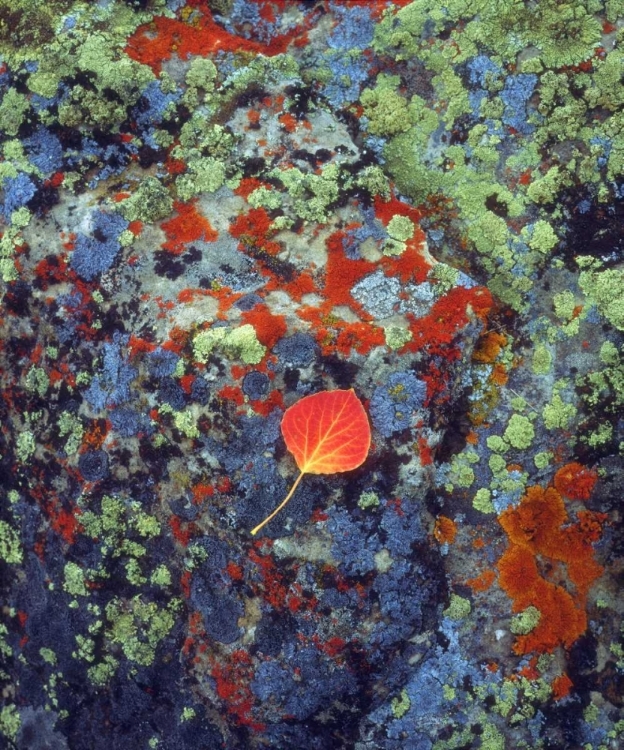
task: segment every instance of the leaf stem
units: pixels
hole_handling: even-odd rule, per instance
[[[258,525],[250,531],[253,536],[276,516],[282,508],[286,505],[293,495],[305,472],[301,471],[286,497],[278,507]]]

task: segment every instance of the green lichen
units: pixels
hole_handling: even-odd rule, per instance
[[[520,635],[525,635],[531,632],[538,624],[541,618],[541,613],[537,608],[531,605],[521,612],[513,617],[510,626],[510,630],[513,634]]]
[[[541,60],[547,67],[558,67],[575,65],[589,58],[593,53],[595,47],[599,45],[602,34],[601,23],[579,3],[559,3],[554,0],[548,0],[535,7],[534,13],[528,14],[524,38],[527,44],[534,44],[540,51]]]
[[[150,579],[151,584],[160,587],[165,587],[170,586],[172,580],[170,571],[163,565],[159,565],[151,574]]]
[[[546,344],[538,344],[535,348],[533,355],[532,368],[535,375],[545,375],[550,372],[552,365],[552,355]]]
[[[5,521],[0,520],[0,560],[8,564],[12,564],[19,565],[23,560],[23,552],[19,534]]]
[[[126,575],[128,582],[136,586],[140,586],[147,581],[146,577],[142,573],[141,566],[139,562],[136,558],[132,558],[125,563]]]
[[[65,452],[69,455],[74,455],[78,451],[82,444],[82,440],[84,432],[84,427],[79,417],[70,412],[63,412],[59,415],[58,422],[59,435],[62,437],[68,436],[64,446]]]
[[[175,620],[171,607],[167,608],[160,607],[154,602],[145,602],[138,596],[129,601],[124,601],[117,599],[111,600],[105,608],[108,625],[105,637],[112,645],[121,647],[124,654],[130,661],[142,666],[149,666],[154,662],[156,650],[159,643],[166,637],[173,627]]]
[[[469,600],[455,594],[451,594],[448,607],[443,611],[443,615],[454,621],[459,621],[464,619],[471,613],[471,604]]]
[[[392,699],[391,704],[392,712],[395,718],[400,719],[408,712],[411,706],[411,702],[406,690],[402,690],[400,695]]]
[[[39,651],[40,655],[45,662],[53,666],[57,664],[57,656],[53,650],[45,647],[41,647]]]
[[[393,326],[389,326],[384,329],[385,340],[388,347],[393,350],[397,350],[403,347],[406,343],[410,341],[412,337],[411,331],[407,327]]]
[[[547,255],[559,242],[559,238],[549,223],[541,219],[535,222],[534,226],[528,242],[530,248]]]
[[[224,163],[210,156],[196,158],[190,161],[188,173],[179,176],[176,181],[176,188],[178,196],[182,201],[188,201],[195,196],[202,193],[213,193],[223,186],[226,176],[226,168]]]
[[[198,89],[203,89],[208,91],[213,89],[215,80],[217,76],[217,69],[214,63],[210,59],[201,57],[194,57],[185,76],[185,81],[188,86]]]
[[[119,205],[119,211],[127,221],[132,221],[155,222],[165,218],[171,213],[173,206],[173,201],[167,189],[156,177],[147,176],[132,193],[133,194]]]
[[[593,448],[596,448],[604,445],[611,441],[613,437],[613,426],[609,423],[604,423],[586,436],[582,437],[583,442],[585,442]]]
[[[556,316],[563,321],[568,321],[572,318],[576,306],[576,302],[573,293],[568,290],[564,291],[554,295],[553,300],[553,305]]]
[[[366,89],[362,92],[360,101],[364,109],[364,113],[368,120],[368,131],[374,135],[391,136],[408,130],[411,126],[407,100],[396,91],[394,87],[398,82],[396,77],[378,76],[376,88]]]
[[[251,324],[246,324],[237,328],[230,330],[221,327],[217,328],[210,328],[197,334],[193,341],[193,350],[196,361],[205,363],[212,352],[216,348],[223,352],[226,356],[235,359],[239,358],[247,364],[259,364],[266,352],[266,348],[257,341],[255,330]]]
[[[341,185],[345,179],[338,164],[331,163],[322,168],[319,174],[305,173],[295,167],[287,169],[281,169],[277,168],[270,171],[268,176],[280,181],[290,196],[293,211],[297,216],[305,221],[316,222],[323,222],[327,220],[327,212],[331,205],[337,201],[340,193]]]
[[[36,443],[34,435],[30,430],[24,430],[18,434],[16,444],[16,454],[21,462],[26,462],[35,453],[36,447]]]
[[[616,366],[620,361],[620,354],[618,349],[611,341],[605,341],[601,346],[600,352],[599,354],[601,362],[610,366]]]
[[[615,268],[604,270],[585,270],[581,272],[579,279],[579,285],[585,294],[596,306],[601,314],[615,327],[619,330],[624,330],[624,270]]]
[[[436,283],[436,288],[442,295],[455,286],[459,277],[459,271],[456,269],[444,263],[436,263],[429,273],[429,279]]]
[[[415,228],[414,223],[407,217],[400,215],[396,215],[392,217],[387,226],[388,235],[392,238],[399,241],[406,241],[412,238]]]
[[[0,734],[14,741],[21,725],[20,715],[15,704],[9,703],[11,704],[4,705],[0,711]]]
[[[189,438],[197,438],[200,434],[196,421],[196,417],[191,410],[184,410],[186,411],[176,412],[174,418],[174,425]]]
[[[25,385],[28,390],[38,393],[40,397],[44,397],[47,392],[49,385],[49,377],[44,369],[36,366],[32,366],[26,375]]]
[[[555,394],[550,403],[543,408],[542,415],[545,427],[550,430],[557,429],[567,429],[577,412],[576,407],[572,404],[564,402],[559,394]]]
[[[255,208],[262,207],[269,209],[278,209],[282,204],[282,198],[277,191],[262,186],[251,192],[248,197],[247,201],[251,207]]]
[[[364,189],[372,196],[380,195],[384,198],[388,198],[390,194],[390,188],[388,179],[380,167],[376,166],[368,166],[359,172],[354,182],[355,185]]]
[[[534,463],[537,469],[544,469],[553,461],[554,457],[553,453],[549,451],[543,451],[535,454],[534,459]]]
[[[506,473],[506,469],[507,463],[503,457],[496,454],[492,454],[488,460],[488,464],[493,475],[496,477],[504,476]]]
[[[380,501],[378,496],[375,492],[369,491],[364,491],[360,496],[358,503],[359,507],[364,510],[371,508],[377,507]]]
[[[535,203],[542,204],[551,203],[555,201],[557,195],[561,189],[568,181],[559,166],[554,165],[544,175],[534,180],[529,186],[527,190],[527,197]]]
[[[87,673],[90,680],[96,686],[104,686],[109,682],[116,673],[119,663],[120,662],[111,655],[107,653],[99,663],[88,668]]]
[[[18,131],[24,120],[26,112],[30,109],[30,105],[26,97],[11,87],[4,95],[0,104],[0,130],[11,137],[17,135]]]
[[[70,561],[65,564],[64,571],[64,580],[63,587],[66,592],[73,596],[88,596],[88,591],[85,582],[85,571],[78,565]]]
[[[504,737],[496,727],[494,724],[488,722],[484,724],[481,739],[481,746],[482,750],[505,750],[505,741]]]
[[[191,707],[184,707],[181,714],[180,718],[180,722],[185,722],[193,719],[196,715],[196,710]]]
[[[528,448],[532,443],[535,436],[535,430],[533,425],[527,417],[517,414],[513,414],[510,418],[507,426],[504,432],[504,437],[511,446],[517,449],[522,450]]]
[[[510,445],[498,435],[492,435],[487,438],[486,441],[487,446],[489,449],[498,453],[503,453],[507,451]]]
[[[480,488],[475,494],[472,505],[478,511],[485,514],[491,514],[495,512],[495,509],[491,499],[491,491],[487,488]]]

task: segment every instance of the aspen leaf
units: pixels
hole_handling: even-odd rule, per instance
[[[290,500],[304,474],[328,474],[348,471],[359,467],[367,457],[370,448],[371,436],[368,418],[363,406],[352,389],[320,392],[303,398],[285,411],[281,424],[281,429],[287,448],[293,455],[300,473],[284,501],[263,521],[250,532],[253,536],[276,515]]]

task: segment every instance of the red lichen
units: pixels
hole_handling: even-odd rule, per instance
[[[197,210],[195,201],[190,203],[182,203],[176,201],[173,206],[178,215],[162,223],[161,227],[167,236],[167,240],[161,247],[176,255],[183,253],[188,243],[199,240],[210,242],[217,239],[218,234],[212,227],[207,219]]]
[[[470,289],[463,287],[456,287],[435,302],[428,315],[420,318],[409,316],[412,340],[403,347],[404,351],[416,352],[424,348],[433,354],[449,355],[448,345],[454,341],[461,329],[469,323],[473,315],[484,321],[493,304],[491,293],[484,287],[475,287]]]
[[[399,256],[383,256],[380,260],[380,265],[386,275],[399,278],[402,284],[412,283],[419,284],[425,281],[431,268],[431,264],[424,257],[420,249],[424,237],[424,233],[422,239],[409,241],[405,250]],[[418,229],[419,235],[422,234]]]
[[[260,207],[250,209],[247,213],[239,215],[230,224],[230,234],[239,240],[239,248],[243,250],[248,249],[262,252],[269,256],[274,256],[282,250],[278,242],[269,241],[269,237],[274,233],[271,227],[272,221],[266,210]]]
[[[250,324],[254,327],[258,341],[269,349],[272,349],[279,340],[286,334],[287,330],[286,320],[283,315],[273,315],[265,304],[257,304],[251,310],[245,311],[241,314],[241,318],[244,323]]]
[[[255,701],[250,685],[253,679],[253,674],[251,658],[245,650],[240,649],[228,654],[220,655],[218,662],[213,664],[211,675],[215,681],[217,695],[224,701],[226,710],[234,717],[238,724],[249,727],[253,732],[260,732],[265,729],[265,725],[254,720],[252,713]],[[212,658],[216,662],[216,657]]]
[[[299,27],[288,33],[277,36],[268,44],[261,44],[229,33],[221,26],[214,21],[207,5],[201,4],[201,15],[193,20],[193,25],[169,18],[157,17],[149,24],[139,27],[129,39],[125,51],[128,56],[139,62],[150,66],[155,74],[159,74],[163,62],[170,59],[174,53],[182,59],[188,59],[189,55],[205,56],[218,51],[230,52],[243,51],[266,55],[273,55],[283,53],[291,41],[304,30]]]
[[[373,272],[377,269],[377,264],[361,259],[351,259],[345,256],[343,245],[343,239],[347,236],[344,231],[336,231],[326,241],[326,246],[328,253],[325,271],[324,296],[332,306],[347,305],[357,313],[364,312],[361,306],[351,295],[351,290],[354,285],[365,276]]]

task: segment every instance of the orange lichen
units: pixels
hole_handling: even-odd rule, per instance
[[[598,477],[596,472],[576,462],[571,462],[560,468],[556,473],[554,479],[554,485],[560,493],[573,500],[587,500],[590,496]]]
[[[290,133],[294,132],[297,126],[297,120],[292,114],[288,113],[284,113],[277,119],[285,130]]]
[[[505,385],[508,381],[509,377],[506,369],[504,365],[500,364],[495,364],[493,368],[490,376],[490,380],[492,384],[499,386]]]
[[[511,544],[498,561],[499,584],[502,588],[514,602],[514,610],[518,611],[527,608],[531,602],[531,593],[538,583],[540,578],[535,557],[529,549]]]
[[[558,529],[568,517],[561,497],[557,491],[553,488],[544,489],[540,486],[528,487],[526,494],[517,508],[511,508],[503,512],[499,518],[499,522],[506,532],[511,543],[529,548],[534,553],[549,553],[554,529]]]
[[[443,544],[445,543],[452,544],[455,540],[457,532],[457,527],[454,521],[446,516],[440,515],[436,521],[434,529],[434,536],[438,542],[438,543]]]
[[[591,543],[599,538],[603,516],[599,514],[582,515],[577,523],[571,523],[561,495],[555,487],[532,486],[528,488],[519,505],[503,512],[498,520],[508,536],[509,546],[498,562],[499,584],[513,601],[513,610],[519,612],[530,606],[536,607],[542,615],[539,623],[529,634],[518,636],[513,649],[518,654],[551,651],[558,646],[569,648],[586,629],[587,621],[584,609],[587,592],[604,570],[594,559]]]
[[[560,700],[565,697],[568,696],[573,686],[572,680],[565,674],[560,675],[553,680],[552,685],[553,696],[554,700]]]
[[[478,341],[472,357],[474,361],[482,363],[492,364],[496,359],[507,342],[507,338],[501,333],[494,331],[487,331]]]
[[[495,572],[490,570],[486,570],[477,577],[466,580],[466,583],[475,593],[487,591],[491,586],[496,578]]]

